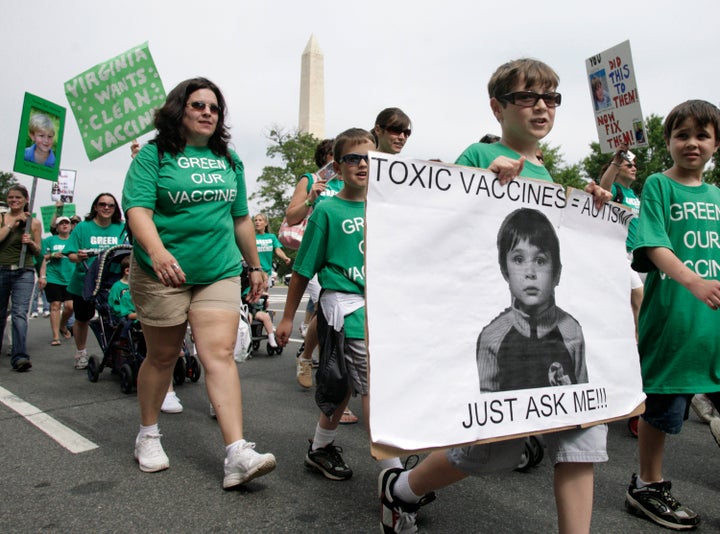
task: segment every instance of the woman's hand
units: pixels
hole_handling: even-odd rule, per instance
[[[155,273],[162,284],[168,287],[178,287],[185,283],[186,279],[184,272],[174,257],[165,249],[151,256],[151,262]]]
[[[262,271],[253,271],[249,273],[250,286],[250,290],[247,298],[248,302],[256,302],[267,290],[267,274]]]
[[[313,204],[322,193],[326,190],[327,186],[326,181],[314,181],[306,200]]]

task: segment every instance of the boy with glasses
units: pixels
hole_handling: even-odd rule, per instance
[[[499,143],[475,143],[462,153],[455,164],[492,170],[503,185],[518,176],[553,181],[538,155],[538,142],[552,130],[556,109],[563,99],[556,91],[559,80],[557,75],[547,64],[531,59],[520,59],[502,65],[493,74],[488,85],[491,109],[501,126],[502,133]],[[379,489],[381,505],[381,522],[384,532],[414,532],[416,515],[419,507],[434,499],[433,492],[472,475],[480,475],[503,470],[511,470],[519,464],[524,447],[524,438],[520,438],[433,452],[422,462],[409,471],[398,468],[385,469],[379,476]],[[560,532],[589,532],[592,513],[593,491],[593,463],[607,461],[606,443],[607,425],[598,425],[582,429],[572,429],[545,434],[549,454],[554,464],[554,486]],[[608,194],[592,183],[586,190],[601,204],[609,198]]]
[[[315,399],[322,412],[304,462],[306,467],[320,471],[326,478],[337,481],[351,479],[352,471],[341,456],[342,449],[334,444],[338,425],[352,393],[361,395],[365,424],[367,429],[368,413],[367,353],[365,342],[365,313],[364,228],[365,202],[369,177],[368,152],[375,149],[375,141],[370,132],[360,129],[349,129],[336,138],[333,150],[335,171],[342,176],[344,187],[338,194],[318,204],[310,218],[294,264],[283,316],[276,331],[277,342],[283,347],[288,343],[294,316],[302,296],[310,279],[317,273],[322,291],[320,295],[317,317],[320,346],[320,366],[316,375],[317,387]],[[399,458],[381,462],[381,467],[400,466]]]

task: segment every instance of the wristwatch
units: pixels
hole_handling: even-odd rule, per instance
[[[258,272],[262,271],[262,267],[251,267],[249,266],[246,268],[247,272]]]

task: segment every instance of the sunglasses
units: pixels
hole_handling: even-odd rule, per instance
[[[219,106],[216,104],[208,104],[202,101],[195,101],[188,104],[193,110],[200,111],[204,111],[207,106],[211,114],[218,114],[220,110]]]
[[[637,168],[637,165],[634,163],[627,163],[623,165],[628,168]]]
[[[560,105],[562,98],[560,93],[554,92],[541,94],[530,91],[520,91],[506,94],[498,97],[498,100],[508,102],[516,105],[520,107],[534,107],[541,98],[548,108],[554,108]]]
[[[102,208],[115,208],[115,204],[114,203],[98,202],[97,205],[97,207]]]
[[[391,126],[390,126],[383,128],[387,131],[393,134],[398,135],[404,134],[406,138],[410,137],[412,130],[408,128],[404,129],[399,127]]]
[[[361,160],[367,164],[369,161],[368,155],[358,154],[354,153],[350,153],[345,155],[340,158],[341,163],[345,163],[349,165],[354,166],[359,165]]]

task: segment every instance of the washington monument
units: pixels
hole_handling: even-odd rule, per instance
[[[325,134],[324,89],[324,60],[322,52],[314,35],[311,36],[302,55],[299,118],[298,129],[302,132],[310,133],[319,139],[323,139]]]

